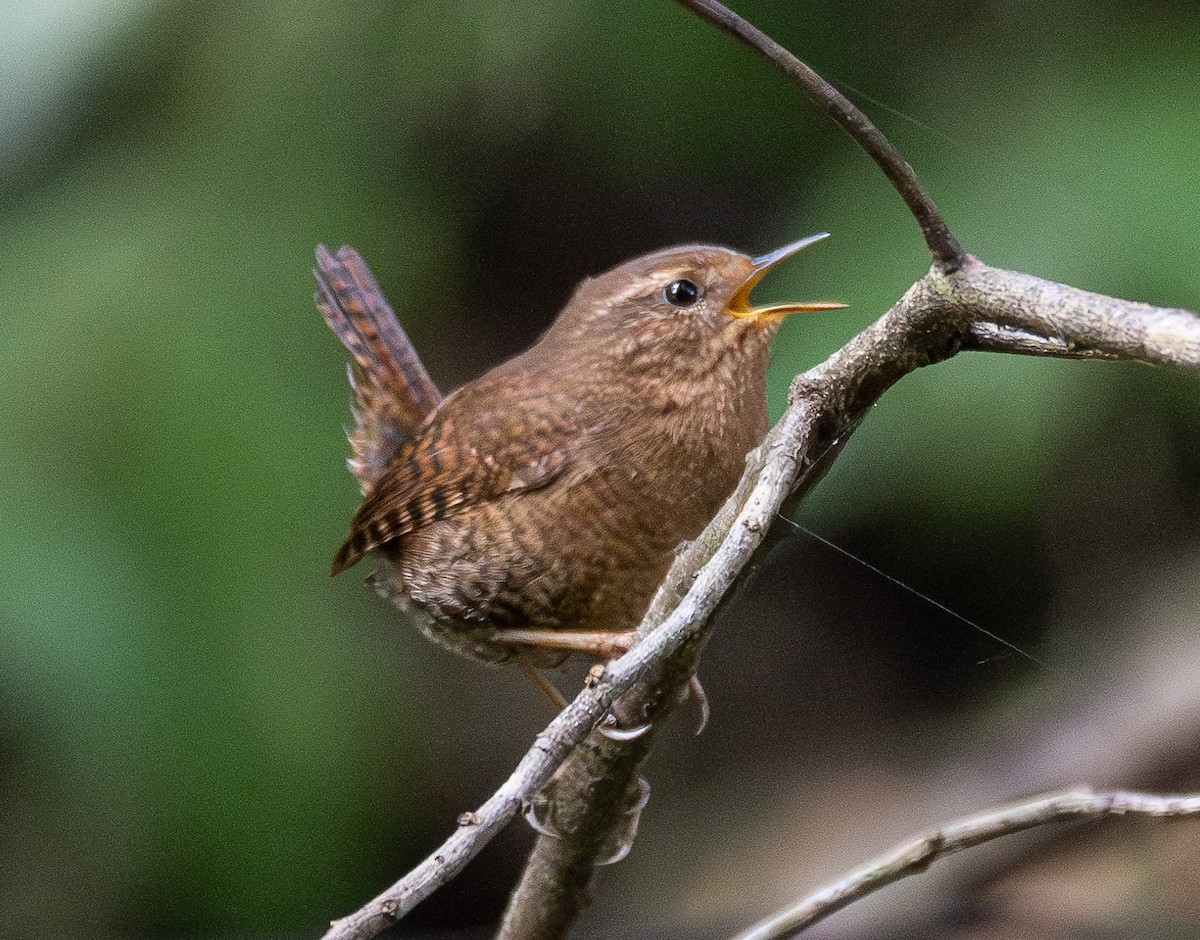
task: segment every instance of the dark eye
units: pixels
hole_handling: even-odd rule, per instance
[[[696,303],[700,296],[700,289],[693,281],[686,279],[679,279],[667,285],[663,291],[665,300],[673,306],[684,308],[689,307]]]

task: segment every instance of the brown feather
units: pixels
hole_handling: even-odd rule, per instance
[[[527,399],[525,405],[531,425],[540,432],[531,439],[514,440],[503,425],[495,423],[486,402],[494,398],[512,398],[507,377],[492,374],[491,381],[481,380],[449,397],[423,428],[419,437],[399,448],[376,487],[366,498],[351,522],[350,533],[333,560],[332,575],[356,563],[365,554],[446,517],[465,506],[494,499],[502,495],[544,487],[560,475],[569,463],[568,449],[577,436],[551,402]],[[474,442],[468,448],[460,445],[464,439]]]
[[[442,395],[433,382],[362,257],[352,248],[345,245],[334,254],[323,246],[317,246],[315,275],[317,283],[316,304],[327,324],[355,359],[349,377],[354,396],[355,429],[349,434],[354,454],[349,463],[365,494],[371,490],[383,469],[405,441],[411,440],[422,423],[442,401]]]

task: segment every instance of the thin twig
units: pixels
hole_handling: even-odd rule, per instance
[[[991,351],[1059,357],[1065,352],[1059,343],[1031,344],[1030,336],[1082,336],[1100,356],[1167,364],[1200,373],[1200,317],[1185,310],[1157,308],[1068,287],[1018,272],[992,268],[967,255],[958,273],[946,277],[935,267],[881,318],[825,362],[794,380],[787,411],[759,449],[752,453],[739,487],[700,536],[678,556],[637,632],[648,637],[631,654],[672,635],[671,648],[688,657],[682,668],[676,663],[676,684],[708,638],[711,618],[756,552],[771,521],[815,485],[867,411],[894,382],[919,367],[941,361],[973,345],[973,324],[1005,323],[1005,328],[986,331]],[[602,836],[606,818],[602,813],[553,847],[540,838],[541,857],[536,857],[505,917],[504,940],[562,937],[583,907],[587,882],[581,876],[593,862],[591,849]],[[593,761],[592,776],[613,775],[614,789],[621,791],[638,765],[617,747]],[[640,694],[664,695],[649,671],[665,662],[654,655],[646,660],[646,676],[638,680]],[[556,926],[552,932],[536,932],[549,924]]]
[[[456,876],[477,853],[517,814],[523,803],[548,781],[569,752],[603,716],[612,697],[633,681],[634,674],[618,673],[616,680],[604,686],[585,691],[542,732],[505,783],[479,809],[459,816],[459,827],[439,848],[405,876],[353,914],[333,922],[325,935],[326,940],[362,940],[375,936],[405,916],[412,908]]]
[[[989,811],[949,824],[896,848],[812,894],[795,905],[763,920],[737,935],[733,940],[784,940],[863,897],[891,883],[922,872],[940,858],[998,838],[1052,823],[1127,815],[1179,818],[1200,816],[1200,795],[1170,797],[1120,791],[1098,793],[1085,788],[1061,792]]]
[[[938,208],[922,188],[912,167],[865,114],[828,82],[807,65],[752,24],[716,0],[676,0],[705,21],[734,37],[781,69],[824,114],[837,124],[873,159],[896,189],[916,220],[935,263],[944,273],[952,273],[963,260],[964,251],[947,225]]]

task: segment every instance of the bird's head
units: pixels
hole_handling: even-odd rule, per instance
[[[847,305],[836,303],[784,303],[755,307],[749,296],[759,282],[782,261],[828,236],[821,232],[755,258],[724,247],[701,245],[676,246],[636,258],[582,283],[546,338],[599,350],[606,363],[637,371],[648,369],[699,376],[744,353],[765,360],[765,350],[783,318],[796,312],[838,309]]]

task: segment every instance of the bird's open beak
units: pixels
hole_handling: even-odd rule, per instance
[[[751,305],[749,298],[753,289],[773,267],[785,259],[811,245],[828,237],[828,233],[818,233],[755,258],[751,273],[735,292],[728,305],[728,313],[733,317],[761,320],[777,319],[795,312],[832,310],[845,308],[849,305],[838,303],[789,303],[756,308]]]

